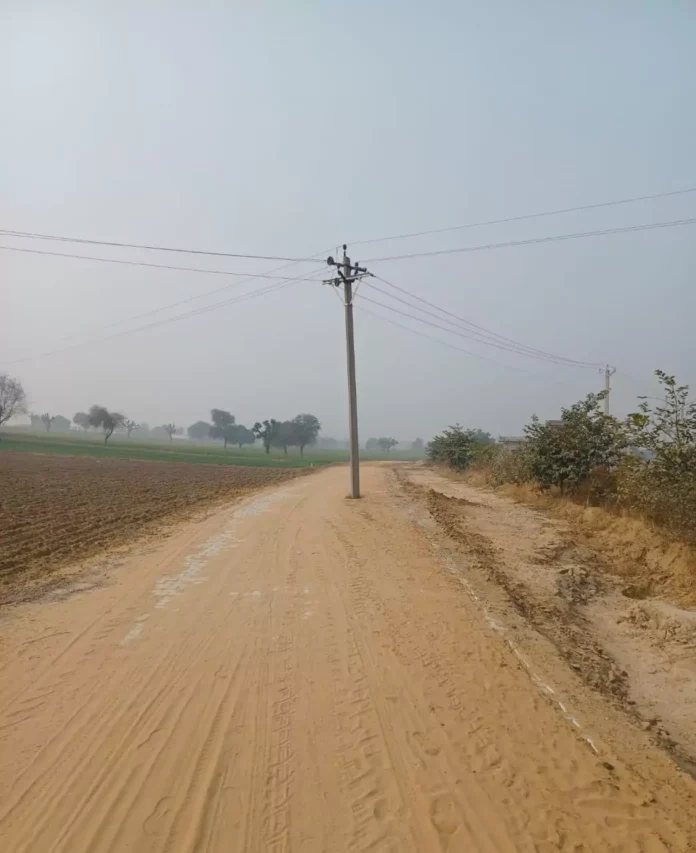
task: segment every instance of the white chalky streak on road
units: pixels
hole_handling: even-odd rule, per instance
[[[292,492],[288,489],[283,489],[276,492],[262,495],[234,510],[229,523],[223,532],[208,539],[195,553],[185,559],[185,568],[177,574],[165,576],[156,582],[153,593],[158,600],[154,608],[159,610],[167,607],[173,599],[183,594],[189,586],[203,583],[208,579],[200,574],[211,559],[222,553],[236,549],[242,541],[237,534],[238,523],[242,519],[250,518],[269,511],[275,504],[289,497]],[[137,620],[121,642],[122,647],[128,645],[142,635],[144,629],[143,618]],[[261,594],[258,590],[252,594],[258,598]]]

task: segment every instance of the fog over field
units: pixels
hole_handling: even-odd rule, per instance
[[[71,415],[96,403],[153,425],[207,420],[212,406],[230,410],[240,423],[312,412],[322,421],[322,434],[342,439],[348,434],[343,309],[321,276],[333,274],[321,263],[201,255],[39,239],[12,232],[293,259],[323,258],[347,240],[350,255],[380,277],[360,284],[355,310],[360,436],[429,437],[453,421],[507,435],[517,434],[533,412],[550,419],[564,406],[603,386],[599,365],[614,365],[612,410],[620,415],[634,408],[636,395],[658,393],[651,371],[660,367],[687,383],[696,377],[692,322],[696,309],[694,224],[512,246],[498,244],[695,218],[696,192],[375,243],[383,238],[694,188],[693,38],[696,10],[690,4],[596,4],[442,3],[436,8],[392,2],[260,4],[8,1],[0,9],[0,95],[3,111],[0,229],[3,332],[0,344],[0,370],[22,379],[33,411]],[[385,260],[379,258],[483,246],[484,250]],[[272,274],[315,281],[235,277],[223,273]],[[34,252],[52,252],[128,262],[110,263]],[[430,302],[430,308],[391,284]]]

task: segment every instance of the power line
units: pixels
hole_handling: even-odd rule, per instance
[[[436,343],[442,346],[465,354],[477,359],[486,361],[501,367],[506,370],[522,373],[533,379],[542,381],[548,386],[567,387],[567,380],[550,380],[547,376],[517,366],[509,365],[488,356],[473,352],[440,339],[409,327],[360,305],[355,305],[361,312],[366,313],[384,322]]]
[[[696,217],[686,219],[613,228],[540,237],[521,240],[492,243],[472,246],[429,251],[373,258],[368,259],[365,263],[370,263],[454,254],[490,250],[561,241],[597,236],[666,228],[692,224],[696,223]]]
[[[383,237],[359,241],[353,241],[353,245],[363,245],[395,240],[412,238],[433,235],[472,228],[488,226],[557,215],[603,208],[650,200],[687,194],[696,192],[696,187],[656,193],[652,194],[571,207],[484,221],[473,222],[460,225]]]
[[[237,272],[217,269],[197,268],[149,262],[91,256],[18,247],[0,245],[0,250],[31,254],[78,259],[122,265],[190,272],[205,274],[239,277],[247,279],[258,278],[284,278],[268,273],[259,273]],[[311,261],[316,262],[316,259],[281,259],[290,261],[283,267]]]
[[[471,333],[477,336],[474,340],[480,340],[481,336],[509,345],[517,350],[523,350],[527,353],[548,358],[550,360],[566,363],[570,366],[577,366],[595,368],[603,366],[598,362],[590,362],[573,359],[558,355],[532,347],[488,329],[451,312],[410,292],[404,288],[394,284],[380,276],[372,276],[392,288],[433,309],[477,331]],[[443,321],[443,319],[432,313],[419,308],[386,292],[367,282],[367,284],[383,294],[395,299]]]
[[[185,304],[218,293],[235,286],[247,283],[250,279],[245,279],[241,281],[236,281],[222,287],[196,295],[134,315],[129,316],[117,321],[97,327],[97,330],[104,330],[129,322],[159,313],[165,310]],[[279,280],[288,282],[288,284],[303,281],[318,282],[322,278],[287,277],[279,277]],[[69,340],[79,335],[73,334],[58,340]],[[253,293],[266,291],[253,291],[249,294],[243,294],[250,297]],[[284,269],[294,264],[288,264],[278,269]],[[213,304],[217,305],[225,305],[225,301]],[[267,278],[277,278],[269,274]]]
[[[505,351],[542,361],[568,367],[577,367],[596,370],[598,366],[580,362],[574,363],[546,357],[533,352],[529,352],[492,341],[489,341],[455,329],[449,329],[441,325],[425,320],[421,317],[397,309],[393,306],[363,296],[361,298],[387,309],[393,311],[420,322],[425,323],[448,333],[457,335],[467,340],[473,341]],[[423,309],[411,305],[403,300],[399,300],[410,307],[414,307],[421,312],[429,314],[444,322],[448,322],[452,325],[456,325],[450,321],[442,319]],[[397,298],[392,296],[388,294],[389,298]]]
[[[511,352],[520,355],[525,355],[545,362],[567,367],[580,367],[587,369],[596,370],[598,366],[594,365],[581,363],[576,364],[559,361],[553,359],[543,358],[530,353],[526,353],[511,348],[480,340],[462,332],[450,329],[417,316],[365,296],[360,297],[369,302],[417,321],[431,326],[447,333],[454,334],[467,340],[471,340],[493,346],[504,351]]]
[[[463,324],[444,318],[433,312],[407,301],[368,282],[368,286],[385,296],[429,316],[434,318],[442,323],[448,323],[457,329],[466,331],[466,337],[470,340],[520,355],[570,367],[592,367],[593,369],[598,366],[587,362],[582,362],[567,358],[544,353],[522,344],[509,345],[496,338],[495,333],[485,334],[467,329]]]
[[[484,334],[466,329],[467,337],[471,340],[488,345],[495,346],[502,349],[522,355],[538,358],[560,364],[565,364],[568,366],[597,367],[589,363],[580,362],[562,357],[544,353],[515,342],[513,346],[503,343],[495,338],[495,333],[488,333]],[[435,318],[441,322],[447,323],[461,330],[465,327],[461,324],[441,317],[437,314],[405,300],[375,286],[368,282],[367,285],[378,292],[407,306]]]
[[[99,328],[108,328],[158,313],[171,308],[186,304],[212,294],[221,292],[229,287],[244,284],[249,280],[234,282],[230,285],[200,294],[195,295],[178,301],[131,316]],[[316,282],[321,280],[321,277],[312,278],[298,277],[290,277],[278,276],[278,280],[290,283],[303,281]],[[267,278],[277,278],[274,276],[268,275]]]
[[[45,234],[33,232],[25,232],[0,229],[0,234],[20,238],[46,240],[94,245],[154,251],[161,251],[197,255],[242,259],[275,261],[298,262],[304,261],[318,263],[324,263],[316,259],[306,258],[292,258],[280,256],[271,256],[189,249],[154,245],[136,244],[113,241],[106,241]]]
[[[286,277],[273,274],[297,265],[300,261],[293,261],[274,268],[263,274],[248,274],[240,281],[236,281],[226,284],[221,287],[206,291],[150,310],[126,317],[111,323],[96,327],[97,331],[112,328],[119,325],[148,316],[219,293],[232,287],[247,283],[258,277],[285,280],[289,282],[304,281],[316,281],[317,278],[305,278],[301,276]],[[193,268],[115,260],[76,255],[64,255],[83,259],[100,260],[108,262],[123,263],[127,265],[139,265],[186,271],[211,273],[237,276],[246,274],[228,272],[223,270],[200,270]],[[63,253],[53,253],[40,250],[30,250],[13,247],[0,247],[16,251],[43,254],[56,254],[63,257]],[[81,336],[74,333],[58,339],[58,343]],[[324,249],[311,257],[324,256],[329,249]]]
[[[383,316],[361,305],[356,306],[363,312],[368,314],[392,325],[451,349],[464,353],[474,358],[490,362],[507,369],[535,376],[540,377],[540,374],[535,374],[522,368],[500,362],[488,356],[482,355],[444,341],[432,336],[404,325],[399,322]]]
[[[696,192],[696,187],[588,204],[489,220],[474,222],[440,228],[356,241],[353,245],[364,245],[394,240],[433,235],[472,228],[577,212],[683,195]],[[102,240],[8,229],[0,229],[0,234],[25,239],[34,239],[143,250],[243,259],[295,262],[322,262],[312,258],[296,258],[215,251],[147,244],[139,244],[108,240]]]
[[[268,286],[259,290],[244,294],[206,306],[201,307],[185,313],[168,318],[164,318],[145,325],[103,336],[79,343],[10,361],[3,362],[9,365],[31,361],[50,356],[85,346],[103,342],[119,337],[135,333],[185,319],[223,307],[287,288],[297,283],[300,279],[283,282]]]

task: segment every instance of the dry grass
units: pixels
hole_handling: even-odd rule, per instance
[[[644,520],[603,508],[586,506],[552,495],[543,495],[531,486],[504,485],[497,491],[527,505],[542,509],[557,518],[564,520],[584,543],[605,555],[616,573],[630,582],[638,595],[657,595],[685,607],[696,607],[696,549],[685,543],[673,539]]]
[[[696,548],[674,537],[641,518],[609,508],[587,506],[583,503],[551,493],[543,493],[530,484],[519,485],[505,484],[493,488],[494,491],[533,508],[542,510],[567,523],[577,540],[603,554],[616,574],[626,579],[637,597],[654,595],[684,607],[696,607]],[[455,479],[462,479],[476,487],[491,488],[486,471],[480,469],[461,474],[448,474]]]

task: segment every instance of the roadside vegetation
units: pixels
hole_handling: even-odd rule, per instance
[[[689,399],[689,387],[679,385],[674,377],[656,370],[664,397],[662,405],[652,405],[643,397],[636,410],[623,421],[603,413],[604,393],[592,394],[562,411],[560,420],[543,423],[535,416],[524,429],[525,441],[519,450],[509,451],[502,444],[482,442],[480,431],[454,426],[434,438],[427,447],[428,458],[458,471],[475,470],[482,472],[490,485],[530,485],[540,492],[565,497],[586,506],[601,507],[642,518],[677,539],[696,546],[696,402]]]

